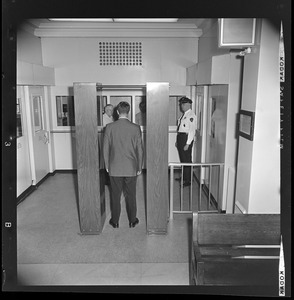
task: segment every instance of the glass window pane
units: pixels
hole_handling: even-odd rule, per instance
[[[182,114],[181,110],[180,112],[179,99],[184,96],[170,96],[169,99],[169,126],[177,126],[177,120],[179,119]]]
[[[60,96],[56,96],[56,105],[57,113],[56,111],[57,115],[57,126],[62,126],[62,111],[61,107],[62,103],[62,97]]]
[[[72,96],[56,96],[57,119],[57,126],[73,126],[75,125],[74,106],[74,97]]]
[[[43,129],[42,126],[42,119],[41,102],[41,97],[39,96],[33,96],[33,112],[34,124],[34,128],[35,132],[39,131]]]
[[[104,126],[102,125],[103,121],[102,123],[103,117],[102,117],[104,110],[104,108],[107,104],[107,98],[106,96],[102,96],[102,103],[100,103],[101,96],[97,96],[97,120],[98,118],[97,122],[98,126]]]
[[[128,102],[130,105],[130,110],[129,115],[128,117],[131,122],[132,120],[132,96],[110,96],[110,105],[111,103],[114,107],[114,111],[113,116],[114,120],[118,119],[118,116],[115,109],[118,104],[122,101]]]
[[[17,122],[17,138],[23,136],[22,119],[22,113],[20,99],[21,98],[17,98],[16,104]]]
[[[146,126],[146,96],[135,96],[135,123],[141,126]]]
[[[198,96],[197,94],[196,103],[196,113],[197,119],[196,117],[197,123],[197,130],[200,131],[201,131],[201,123],[202,113],[203,99],[203,95],[199,94]]]

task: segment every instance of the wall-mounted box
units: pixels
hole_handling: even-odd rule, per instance
[[[220,18],[218,21],[218,29],[219,33],[218,40],[219,47],[234,48],[241,48],[253,46],[255,43],[255,38],[256,18]]]

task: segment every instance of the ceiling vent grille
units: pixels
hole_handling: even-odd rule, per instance
[[[142,42],[99,42],[99,61],[101,66],[142,66]]]

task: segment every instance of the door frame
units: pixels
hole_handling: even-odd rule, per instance
[[[17,97],[19,98],[21,110],[22,134],[22,136],[16,138],[17,150],[17,160],[21,157],[25,160],[28,156],[28,162],[21,162],[17,161],[17,193],[17,197],[23,193],[26,189],[30,187],[32,183],[31,164],[29,141],[28,132],[27,119],[25,95],[24,86],[22,85],[17,85]],[[26,172],[25,177],[26,177],[25,182],[19,177],[21,172],[23,174],[25,168]],[[27,155],[22,156],[21,152],[25,152]]]
[[[31,173],[32,180],[32,184],[34,187],[37,183],[36,172],[35,158],[33,138],[33,122],[31,109],[31,105],[30,92],[29,90],[30,86],[26,85],[24,88],[25,112],[27,117],[26,120],[26,125],[28,129],[28,135],[29,153]],[[48,87],[44,86],[32,86],[35,87],[40,87],[44,89],[44,97],[41,104],[42,106],[42,114],[44,130],[47,132],[47,136],[49,139],[49,143],[47,143],[48,152],[49,168],[49,173],[53,172],[52,151],[51,146],[50,127],[49,114],[48,91]]]
[[[26,115],[27,116],[26,120],[27,124],[26,123],[28,130],[28,138],[29,150],[30,164],[32,181],[32,185],[36,185],[36,171],[35,167],[34,150],[33,140],[32,125],[32,116],[31,112],[30,101],[29,86],[24,86],[24,95]]]
[[[45,129],[47,132],[48,143],[47,144],[48,149],[49,167],[49,173],[53,173],[54,172],[53,165],[53,160],[52,145],[51,140],[52,142],[52,137],[50,131],[50,116],[49,109],[50,109],[49,105],[49,101],[51,94],[50,86],[44,86],[44,101],[43,106],[44,104],[44,109],[43,113],[45,113],[45,121],[44,123]]]

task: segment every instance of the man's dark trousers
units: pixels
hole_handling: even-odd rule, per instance
[[[113,223],[119,223],[119,219],[121,211],[121,195],[123,191],[124,193],[126,204],[126,209],[128,217],[129,222],[135,222],[136,220],[137,207],[136,204],[136,188],[137,176],[125,177],[110,176],[111,195],[111,199],[110,203],[111,207],[111,219]]]
[[[178,133],[177,136],[177,147],[179,154],[181,164],[182,163],[192,163],[192,152],[193,140],[189,146],[188,150],[186,150],[185,152],[184,147],[186,144],[188,136],[188,134],[184,133]],[[183,181],[186,182],[191,182],[191,167],[184,167],[183,174]]]

